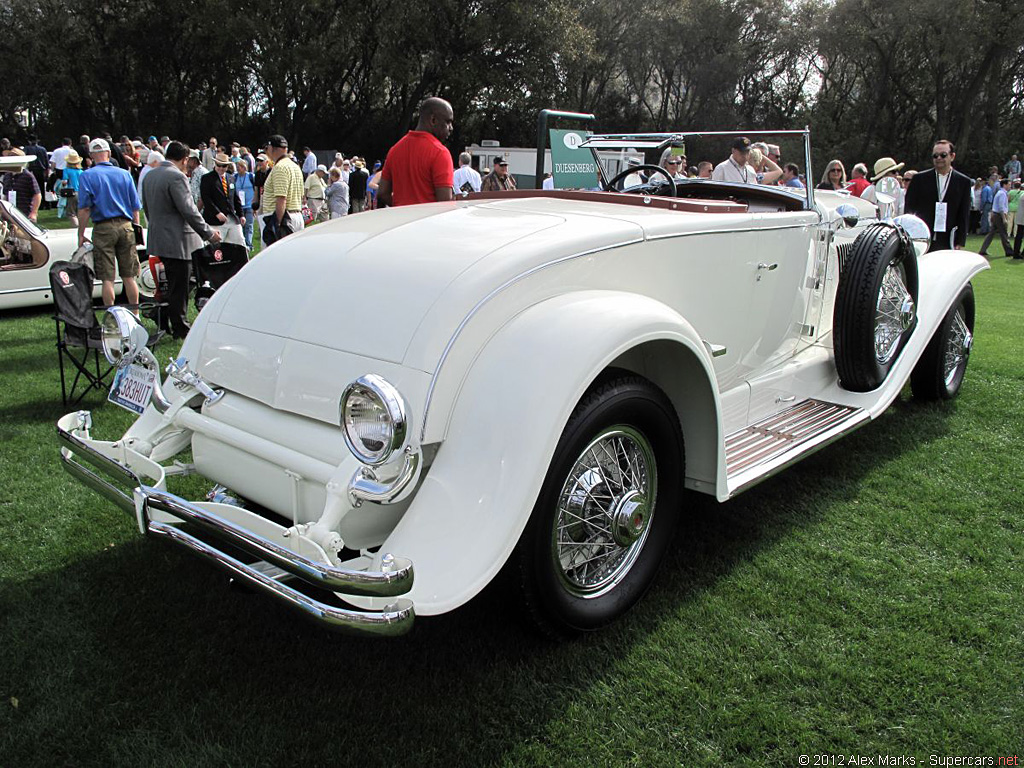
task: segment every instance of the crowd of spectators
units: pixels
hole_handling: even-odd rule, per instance
[[[202,176],[218,172],[234,195],[232,205],[242,223],[246,247],[252,246],[254,222],[263,205],[266,182],[275,164],[272,151],[284,149],[276,162],[286,158],[301,169],[301,187],[286,205],[300,205],[305,224],[340,217],[378,207],[377,192],[383,177],[381,161],[369,167],[365,158],[336,153],[329,168],[308,146],[299,151],[267,145],[255,152],[236,141],[222,143],[214,136],[191,147],[186,170],[194,202],[203,211],[212,193],[202,194]],[[3,175],[3,195],[33,220],[41,207],[56,206],[59,216],[77,225],[79,177],[89,166],[89,135],[81,135],[76,142],[67,137],[50,153],[32,135],[22,148],[5,139],[0,142],[2,153],[34,156],[26,170]],[[795,162],[783,162],[779,146],[739,136],[729,147],[730,156],[716,165],[706,160],[690,166],[683,149],[671,148],[664,151],[658,165],[673,179],[695,178],[805,188],[808,181]],[[1015,153],[1001,167],[992,165],[984,176],[977,177],[970,191],[969,232],[982,235],[1005,232],[1008,240],[1018,240],[1014,253],[1020,254],[1021,162]],[[842,190],[876,203],[876,183],[889,176],[898,184],[894,208],[896,216],[904,212],[906,192],[916,172],[890,157],[882,157],[870,168],[863,162],[855,162],[848,173],[841,159],[828,162],[815,189]],[[170,136],[122,137],[116,141],[108,133],[101,135],[110,145],[110,163],[130,172],[140,194],[147,174],[164,160]],[[491,167],[473,169],[471,155],[462,152],[451,180],[451,194],[514,189],[516,182],[504,158],[496,158]],[[450,104],[434,99],[427,107],[416,129],[397,145],[398,154],[414,152],[413,141],[444,157]],[[625,186],[648,182],[650,174],[636,171],[627,177]],[[385,200],[401,205],[403,199],[392,200],[393,188],[391,181],[385,181]],[[434,170],[430,193],[438,179],[449,174]],[[544,186],[552,189],[555,180],[547,177]],[[289,207],[284,214],[297,213]]]

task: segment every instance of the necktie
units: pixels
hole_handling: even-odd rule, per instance
[[[228,185],[226,177],[226,175],[225,175],[223,176],[222,177],[222,186],[225,196],[227,196],[228,190]]]

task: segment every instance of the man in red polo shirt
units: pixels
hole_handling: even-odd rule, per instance
[[[378,202],[393,206],[453,200],[453,166],[451,154],[443,145],[451,133],[453,125],[453,111],[449,102],[432,96],[424,100],[420,106],[417,126],[396,143],[387,155],[377,193]]]

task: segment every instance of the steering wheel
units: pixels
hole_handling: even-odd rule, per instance
[[[678,193],[675,180],[670,173],[660,166],[651,164],[644,164],[642,165],[629,167],[612,178],[607,184],[607,191],[615,191],[616,184],[625,179],[628,175],[642,170],[647,171],[649,176],[652,173],[658,173],[664,176],[669,183],[672,197],[676,197]],[[640,186],[629,189],[629,194],[649,194],[655,190],[650,187],[651,183],[650,178],[647,182]],[[658,190],[660,190],[661,185],[658,185]]]

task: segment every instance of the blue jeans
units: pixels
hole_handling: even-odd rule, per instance
[[[243,226],[242,224],[244,238],[247,248],[251,249],[253,236],[254,216],[251,206],[243,209],[244,219]]]
[[[988,234],[991,228],[990,215],[992,208],[992,203],[985,203],[982,207],[981,213],[980,234]]]

